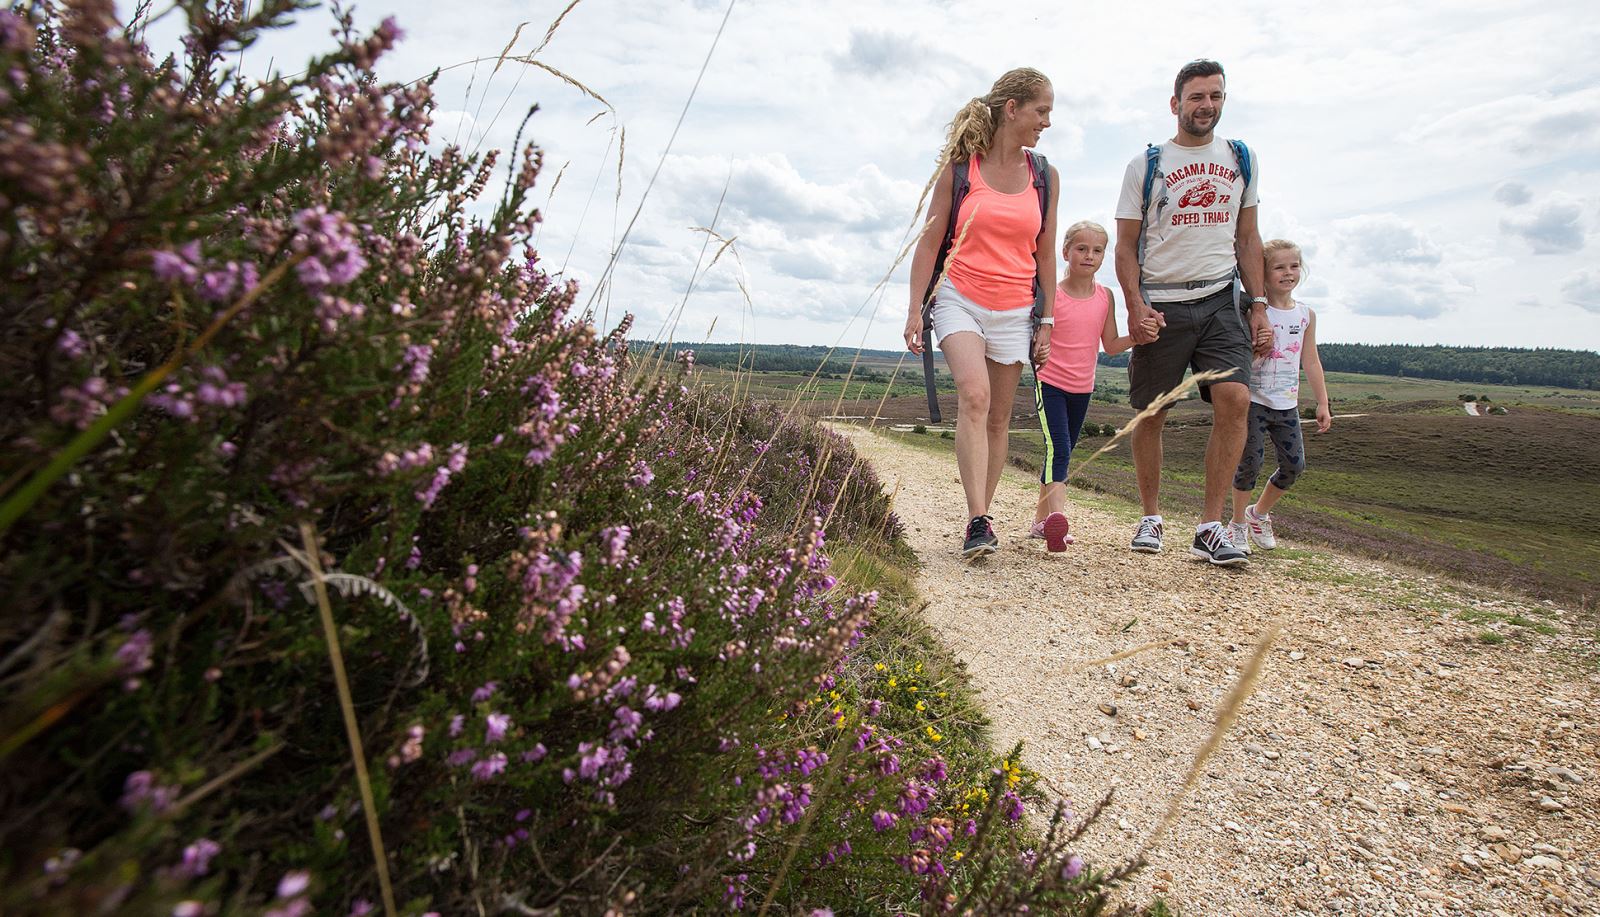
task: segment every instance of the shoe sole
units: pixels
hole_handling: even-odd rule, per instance
[[[1215,558],[1209,553],[1201,549],[1191,547],[1190,552],[1191,556],[1205,560],[1212,565],[1228,567],[1235,566],[1246,565],[1249,561],[1248,557],[1241,557],[1224,560],[1219,560]]]
[[[1151,554],[1159,554],[1162,550],[1160,546],[1152,546],[1132,545],[1130,548],[1132,552]]]
[[[998,545],[980,545],[963,551],[963,556],[968,559],[991,554],[998,552]]]
[[[1058,514],[1052,514],[1044,521],[1047,550],[1051,552],[1063,552],[1067,547],[1066,537],[1070,529],[1070,523],[1064,515]]]

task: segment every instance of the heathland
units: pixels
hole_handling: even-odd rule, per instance
[[[1525,385],[1512,386],[1338,372],[1328,373],[1334,425],[1326,435],[1307,435],[1308,470],[1279,509],[1282,528],[1297,537],[1375,558],[1404,557],[1423,569],[1589,608],[1600,589],[1600,439],[1600,391]],[[956,412],[954,392],[941,366],[938,385],[944,424],[930,425],[919,362],[884,352],[838,355],[816,379],[806,372],[704,370],[708,378],[775,402],[794,399],[813,415],[863,421],[876,417],[891,430],[953,448],[948,432]],[[1210,419],[1208,406],[1192,397],[1172,408],[1165,437],[1164,507],[1180,516],[1198,508]],[[1127,404],[1126,368],[1102,365],[1075,464],[1105,444],[1101,427],[1120,428],[1134,413]],[[1078,486],[1132,500],[1136,497],[1131,461],[1125,444],[1099,458],[1073,481]],[[1012,461],[1036,471],[1043,449],[1029,376],[1024,378],[1012,417]],[[753,347],[757,367],[765,355]]]

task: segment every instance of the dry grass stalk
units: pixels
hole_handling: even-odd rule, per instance
[[[389,874],[387,857],[382,839],[363,746],[335,624],[323,575],[315,532],[309,522],[301,522],[300,529],[305,552],[303,563],[311,575],[347,734],[378,876],[386,917],[395,917],[397,910]]]
[[[1257,685],[1266,657],[1282,629],[1281,622],[1275,621],[1265,631],[1219,710],[1212,730],[1206,741],[1197,753],[1182,785],[1169,806],[1163,818],[1140,849],[1136,857],[1142,859],[1164,836],[1180,815],[1183,803],[1200,776],[1206,763],[1221,745],[1227,733],[1239,716],[1242,707]]]
[[[528,56],[536,55],[547,46],[567,15],[579,4],[580,0],[572,0],[551,24],[539,45]]]
[[[1070,470],[1068,480],[1100,456],[1111,450],[1132,433],[1139,424],[1156,417],[1184,397],[1190,389],[1224,379],[1233,374],[1231,370],[1214,370],[1194,374],[1169,391],[1158,396],[1144,409],[1138,413],[1114,435],[1109,442]]]
[[[491,74],[497,73],[505,61],[511,50],[518,40],[523,29],[529,23],[525,21],[518,24],[515,29],[511,38],[504,47],[498,58],[494,69]]]

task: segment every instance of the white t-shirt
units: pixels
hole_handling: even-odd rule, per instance
[[[1150,301],[1169,302],[1198,299],[1225,288],[1236,264],[1234,244],[1236,223],[1241,208],[1256,207],[1260,172],[1257,158],[1251,150],[1251,182],[1246,188],[1228,141],[1215,136],[1210,144],[1198,147],[1182,146],[1170,141],[1163,144],[1145,221],[1146,245],[1142,282],[1154,284],[1213,280],[1217,282],[1191,289],[1148,290]],[[1145,153],[1141,152],[1127,166],[1115,218],[1139,220],[1146,165]]]
[[[1289,310],[1269,306],[1264,310],[1274,331],[1274,345],[1269,355],[1254,357],[1250,385],[1251,400],[1266,407],[1278,410],[1293,410],[1298,406],[1303,342],[1311,320],[1311,313],[1308,307],[1296,302]]]

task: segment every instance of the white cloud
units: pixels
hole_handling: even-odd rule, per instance
[[[1585,246],[1585,233],[1582,221],[1584,208],[1581,202],[1563,194],[1555,194],[1548,199],[1534,212],[1503,217],[1500,222],[1501,232],[1522,238],[1528,242],[1535,254],[1554,254],[1579,251]]]
[[[1340,253],[1349,262],[1363,264],[1438,265],[1443,257],[1438,246],[1410,222],[1395,214],[1381,213],[1343,219],[1336,223],[1336,243]]]
[[[1532,192],[1528,185],[1520,181],[1509,180],[1502,183],[1495,188],[1493,194],[1494,200],[1513,207],[1519,206],[1529,203],[1533,197]]]
[[[1413,136],[1426,140],[1440,139],[1455,143],[1505,147],[1518,155],[1549,159],[1568,152],[1591,152],[1600,148],[1600,86],[1575,91],[1527,93],[1506,96],[1460,109],[1419,127]]]
[[[1600,314],[1600,271],[1590,268],[1585,268],[1571,274],[1562,282],[1561,291],[1567,302],[1591,313]]]

